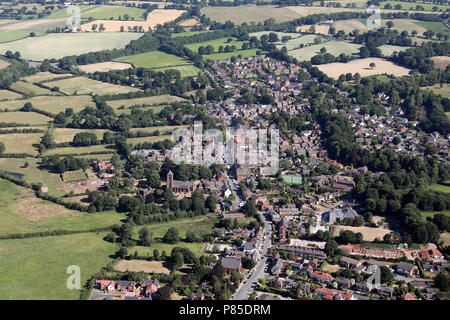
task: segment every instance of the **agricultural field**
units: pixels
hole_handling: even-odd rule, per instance
[[[23,30],[4,30],[0,29],[0,43],[6,43],[18,40],[23,39],[29,36],[30,32],[31,31]]]
[[[120,20],[119,17],[123,20],[125,20],[124,16],[128,16],[129,20],[140,21],[144,21],[145,19],[144,15],[147,10],[139,8],[134,7],[114,6],[94,6],[96,7],[88,8],[85,10],[81,10],[81,18],[93,18],[97,20],[100,19],[109,19],[113,18],[113,20]]]
[[[420,1],[411,2],[399,1],[383,1],[379,3],[380,8],[384,8],[388,3],[393,9],[395,5],[400,5],[402,10],[416,10],[416,6],[422,6],[424,11],[438,11],[446,12],[450,7],[448,6],[429,3],[424,3]],[[437,8],[437,10],[434,10],[434,8]]]
[[[152,106],[150,105],[169,104],[175,102],[183,101],[185,100],[177,96],[165,95],[159,96],[154,96],[138,98],[122,100],[112,100],[105,102],[110,106],[116,110],[120,108],[129,108],[135,105],[147,105]]]
[[[152,111],[155,114],[159,113],[161,111],[168,106],[166,105],[155,105],[157,106],[143,107],[138,109],[144,112]],[[116,112],[118,115],[125,114],[131,114],[133,108],[123,108],[125,109],[120,109],[116,110]]]
[[[15,92],[3,89],[0,89],[0,100],[8,100],[19,99],[23,97],[22,95]],[[1,106],[0,108],[1,110]]]
[[[206,30],[202,31],[189,31],[177,33],[172,33],[172,35],[170,35],[174,38],[179,37],[187,37],[198,34],[210,32],[212,31]]]
[[[40,83],[40,82],[53,80],[64,77],[71,76],[71,74],[56,74],[49,72],[38,72],[36,74],[24,77],[20,80],[30,83]]]
[[[33,112],[26,112],[28,113],[20,112],[2,112],[0,115],[1,122],[6,123],[16,123],[30,125],[47,125],[51,120],[52,122],[52,118]],[[23,116],[26,115],[26,117]]]
[[[399,52],[404,51],[412,47],[403,46],[387,45],[383,45],[378,47],[381,51],[384,56],[388,57],[392,56],[394,52]]]
[[[18,100],[2,101],[0,103],[0,110],[18,110],[23,107],[26,102],[31,102],[33,106],[37,109],[51,113],[56,114],[62,111],[65,111],[66,108],[72,108],[75,112],[79,112],[87,106],[95,106],[92,100],[92,97],[87,95],[81,95],[77,96],[36,96],[31,98]]]
[[[116,94],[141,91],[139,89],[125,86],[117,85],[112,84],[94,80],[84,77],[76,77],[72,78],[47,82],[45,85],[49,87],[58,87],[60,91],[65,93],[69,95],[80,94],[94,94],[101,95]]]
[[[37,95],[60,95],[60,93],[50,91],[50,90],[46,89],[30,83],[22,81],[17,81],[10,86],[10,90],[12,90],[20,93],[24,95],[32,96]]]
[[[316,45],[314,45],[299,49],[289,51],[289,55],[301,61],[308,61],[314,56],[320,53],[320,50],[323,46],[326,50],[326,52],[331,54],[335,56],[339,56],[340,54],[351,55],[355,55],[359,53],[359,49],[362,45],[339,41],[332,40]]]
[[[167,139],[171,140],[172,136],[170,135],[160,135],[156,136],[143,137],[135,138],[128,138],[126,142],[132,145],[135,145],[140,143],[149,142],[153,143],[158,141],[162,141],[166,139]]]
[[[137,33],[55,33],[40,37],[29,38],[12,42],[0,44],[0,53],[4,53],[9,50],[13,52],[19,51],[23,58],[40,61],[45,59],[56,58],[56,59],[71,55],[77,55],[89,52],[100,51],[105,49],[122,48],[132,40],[139,38],[143,34]]]
[[[338,79],[341,74],[352,73],[352,74],[359,73],[363,77],[380,74],[391,74],[398,77],[404,76],[408,75],[410,70],[401,66],[399,66],[387,60],[379,58],[368,58],[362,59],[355,60],[345,63],[332,63],[328,64],[318,65],[318,69],[325,73],[330,77]],[[376,65],[373,69],[369,65],[374,62]]]
[[[445,70],[445,69],[450,63],[450,57],[446,56],[437,56],[429,58],[433,61],[436,68],[441,68],[439,69]]]
[[[438,94],[444,97],[445,98],[450,98],[450,84],[446,83],[445,82],[442,86],[442,88],[440,84],[436,84],[432,86],[423,87],[421,88],[425,90],[428,89],[432,91],[436,94]]]
[[[321,34],[324,35],[328,34],[331,26],[329,25],[319,24],[317,25],[305,25],[297,27],[296,30],[297,32],[308,33],[310,32],[311,27],[314,27],[315,32],[313,33],[317,34]]]
[[[253,56],[256,56],[258,51],[260,51],[261,50],[255,48],[253,49],[241,50],[237,50],[233,52],[214,53],[212,54],[204,55],[202,56],[206,59],[213,60],[220,60],[229,59],[234,56],[236,57],[241,56],[239,57],[245,58]]]
[[[198,20],[194,19],[185,19],[187,20],[183,20],[177,24],[183,27],[192,27],[196,25],[198,25],[201,23]]]
[[[78,265],[81,270],[81,284],[83,285],[92,274],[96,273],[104,266],[114,260],[110,257],[117,251],[117,246],[102,239],[105,234],[87,233],[79,234],[22,239],[0,240],[0,264],[3,268],[0,278],[0,286],[8,290],[0,290],[0,299],[62,299],[79,299],[80,290],[68,290],[66,284],[68,275],[65,270],[71,265]]]
[[[294,50],[296,49],[300,49],[300,45],[302,44],[305,46],[310,45],[314,45],[314,40],[319,36],[315,35],[306,35],[292,39],[288,41],[284,44],[279,44],[278,43],[277,48],[281,48],[284,46],[286,47],[288,51]]]
[[[122,26],[127,34],[128,28],[132,28],[136,26],[144,28],[144,32],[146,32],[150,29],[153,29],[159,24],[163,25],[164,23],[173,21],[183,14],[186,11],[182,10],[170,9],[166,10],[160,9],[156,9],[149,13],[145,21],[128,21],[106,20],[95,20],[91,22],[81,25],[81,31],[86,32],[92,32],[92,25],[95,24],[99,25],[102,23],[105,28],[105,32],[120,32]]]
[[[113,70],[123,70],[131,68],[133,66],[127,63],[115,62],[110,62],[112,61],[109,62],[104,62],[91,64],[83,65],[78,66],[77,68],[84,72],[88,73],[101,72],[107,72]]]
[[[349,20],[334,21],[333,26],[336,30],[336,32],[342,30],[347,34],[351,32],[356,29],[360,31],[361,34],[370,30],[364,22],[363,24],[360,20],[356,19],[347,19]]]
[[[386,26],[387,21],[392,21],[393,25],[392,29],[397,31],[401,33],[401,32],[406,31],[410,34],[415,30],[419,34],[417,35],[422,36],[424,32],[426,32],[428,29],[420,24],[420,21],[416,20],[408,19],[396,19],[394,20],[382,20],[381,26],[385,28],[387,28],[387,24]]]
[[[355,233],[361,232],[363,236],[363,240],[372,242],[373,241],[377,238],[381,240],[383,239],[384,235],[391,233],[391,230],[387,229],[379,228],[374,228],[362,226],[363,227],[341,226],[336,226],[334,234],[339,235],[340,230],[349,230]]]
[[[123,272],[128,271],[132,271],[137,272],[142,271],[148,273],[161,273],[168,274],[171,272],[169,263],[164,261],[157,261],[135,260],[120,260],[115,264],[114,269]]]
[[[0,134],[0,142],[3,142],[5,146],[5,153],[23,153],[35,155],[39,152],[35,146],[39,144],[43,133],[15,133],[13,134]]]
[[[107,146],[108,145],[92,145],[94,146],[78,147],[68,147],[56,148],[48,150],[43,153],[44,156],[48,156],[57,154],[58,155],[69,155],[80,154],[93,153],[91,154],[106,152],[104,151],[108,151]]]
[[[444,23],[440,22],[434,22],[420,21],[415,23],[417,24],[417,25],[426,29],[434,32],[435,35],[439,34],[439,33],[443,35],[444,36],[449,36],[450,38],[450,30]]]
[[[178,126],[160,126],[144,128],[134,128],[130,129],[130,132],[135,132],[142,131],[140,132],[152,133],[156,131],[158,131],[162,134],[166,134],[166,132],[171,132],[178,128],[184,128],[189,127],[186,125],[182,125]]]
[[[77,134],[83,132],[95,133],[98,139],[100,140],[103,138],[103,134],[108,130],[101,129],[89,130],[82,129],[62,128],[54,128],[53,131],[53,136],[55,143],[73,142],[73,137]]]

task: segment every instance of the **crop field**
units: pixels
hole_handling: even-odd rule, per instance
[[[28,113],[20,112],[3,112],[1,113],[0,114],[0,121],[4,123],[16,123],[34,125],[45,125],[52,121],[52,118],[33,112],[26,112]]]
[[[29,154],[36,155],[38,152],[34,145],[39,144],[41,138],[43,134],[41,133],[17,133],[13,134],[0,134],[0,141],[4,143],[5,147],[5,153],[25,153]],[[24,112],[22,116],[23,118]]]
[[[364,59],[354,60],[347,63],[334,63],[319,65],[317,66],[321,71],[325,73],[330,77],[337,79],[341,74],[352,73],[352,74],[359,73],[363,77],[380,74],[391,74],[398,77],[408,75],[410,70],[401,66],[399,66],[387,60],[379,58],[368,58]],[[369,66],[373,61],[376,65],[372,70]]]
[[[10,86],[10,89],[16,91],[25,95],[30,95],[28,96],[35,95],[60,95],[60,93],[50,91],[50,90],[40,87],[30,83],[21,81],[17,81]]]
[[[383,45],[378,47],[381,51],[384,56],[388,57],[392,56],[394,52],[399,52],[404,51],[412,47],[403,46],[387,45]]]
[[[77,94],[95,94],[99,95],[116,94],[141,91],[139,89],[125,86],[117,85],[112,84],[94,80],[84,77],[75,77],[67,79],[58,80],[46,83],[46,86],[51,87],[58,87],[60,91],[70,95]]]
[[[248,23],[255,22],[255,23],[262,22],[268,19],[273,18],[277,22],[282,22],[296,19],[301,16],[289,9],[292,7],[280,8],[273,6],[271,6],[241,5],[243,6],[231,7],[209,6],[201,9],[201,13],[215,21],[222,23],[224,23],[229,20],[236,24]]]
[[[54,80],[62,77],[66,77],[72,75],[70,74],[56,74],[49,72],[38,72],[36,74],[24,77],[20,80],[31,83],[38,83],[44,81]]]
[[[105,234],[87,233],[69,235],[23,239],[0,240],[0,264],[3,268],[0,278],[0,286],[6,290],[0,290],[0,299],[79,299],[80,290],[68,290],[66,284],[68,275],[66,271],[68,266],[75,265],[79,266],[81,270],[81,281],[82,285],[96,272],[102,267],[112,261],[111,257],[117,249],[117,245],[101,240]],[[83,245],[73,245],[78,243]]]
[[[78,70],[79,69],[84,72],[88,73],[101,72],[105,72],[113,70],[123,70],[128,69],[132,67],[131,65],[127,63],[114,62],[108,61],[110,62],[104,62],[85,65],[78,66]]]
[[[104,132],[108,131],[103,129],[89,130],[82,129],[62,128],[54,128],[53,130],[53,134],[55,143],[73,142],[73,138],[77,133],[86,132],[95,133],[98,139],[101,140],[103,136]]]
[[[37,96],[27,99],[4,101],[0,101],[0,110],[4,110],[7,109],[11,111],[14,110],[18,110],[23,107],[26,102],[31,102],[33,106],[37,109],[55,114],[65,110],[67,108],[72,108],[75,112],[79,112],[87,106],[94,106],[91,96],[85,95],[81,95],[77,96]]]
[[[19,51],[23,58],[40,61],[47,59],[56,58],[56,59],[71,55],[77,55],[89,52],[105,50],[105,49],[122,48],[132,40],[139,38],[143,34],[137,33],[55,33],[44,36],[24,39],[8,43],[0,44],[0,53],[4,53],[9,50],[13,52]]]
[[[436,35],[440,33],[445,36],[445,35],[450,36],[450,30],[444,23],[440,22],[434,22],[420,21],[415,23],[417,24],[417,25],[426,29],[434,32],[435,34]]]
[[[450,63],[450,57],[446,56],[436,56],[430,58],[434,63],[435,67],[438,68],[445,70],[445,69]]]
[[[442,88],[440,84],[436,84],[432,86],[424,87],[421,88],[423,89],[429,89],[435,93],[436,94],[438,94],[445,98],[450,98],[450,84],[444,83],[442,86]]]
[[[9,100],[18,99],[22,98],[22,95],[15,92],[3,89],[0,89],[0,100]],[[1,106],[0,109],[2,109]]]
[[[314,40],[319,36],[315,35],[305,35],[303,36],[292,39],[288,41],[284,44],[279,44],[278,43],[277,48],[282,48],[280,47],[286,46],[286,47],[288,51],[292,50],[299,49],[301,44],[305,45],[312,45],[314,44]]]
[[[177,96],[165,95],[159,96],[154,96],[122,100],[113,100],[107,101],[108,105],[115,109],[122,107],[128,108],[134,105],[157,105],[163,103],[169,104],[174,102],[183,101],[185,100]]]
[[[170,263],[163,261],[157,261],[135,260],[120,260],[115,264],[114,269],[123,272],[128,271],[132,271],[137,272],[142,271],[148,273],[161,273],[168,274],[172,271],[168,268]]]
[[[359,53],[359,49],[362,45],[340,41],[336,41],[332,40],[332,41],[325,42],[317,45],[310,46],[300,49],[289,51],[289,55],[301,61],[308,61],[314,56],[320,53],[320,49],[325,46],[326,52],[331,54],[335,56],[342,54],[351,55],[355,55]]]
[[[170,9],[166,10],[162,9],[156,9],[149,13],[145,21],[128,21],[106,20],[95,20],[91,22],[81,25],[81,30],[83,31],[92,32],[92,25],[95,24],[100,25],[102,22],[105,28],[105,32],[120,32],[121,27],[124,27],[124,31],[127,32],[129,27],[132,28],[135,26],[140,27],[141,25],[146,33],[149,29],[153,29],[159,24],[163,25],[164,23],[173,21],[183,14],[186,11],[182,10]]]

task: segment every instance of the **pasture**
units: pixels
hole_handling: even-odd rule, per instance
[[[309,34],[311,35],[305,35],[300,37],[294,38],[288,41],[284,44],[279,44],[278,43],[277,48],[281,48],[284,46],[286,47],[288,51],[298,49],[300,49],[300,45],[303,44],[304,46],[308,45],[312,45],[314,44],[314,40],[318,37],[317,35],[313,35]]]
[[[31,125],[47,125],[52,119],[52,118],[33,112],[2,112],[0,115],[0,121],[4,123],[17,123]]]
[[[445,36],[445,35],[450,36],[450,31],[449,29],[444,23],[440,22],[433,22],[423,21],[419,21],[415,24],[426,29],[434,32],[435,35],[439,34],[439,33]]]
[[[12,90],[21,93],[21,94],[30,96],[37,95],[60,95],[59,93],[50,91],[51,90],[46,89],[30,83],[22,81],[17,81],[10,86],[10,90]]]
[[[65,111],[66,108],[72,108],[75,112],[79,112],[87,106],[95,106],[92,100],[92,97],[87,95],[80,95],[78,96],[37,96],[26,99],[5,101],[0,102],[0,110],[18,110],[23,107],[26,102],[31,102],[33,106],[37,109],[51,113],[56,114],[62,111]]]
[[[0,275],[0,285],[4,290],[0,290],[0,299],[37,299],[41,300],[54,299],[79,299],[80,290],[68,290],[66,284],[68,275],[66,271],[68,266],[73,265],[79,266],[81,270],[81,284],[84,285],[88,278],[112,261],[111,257],[117,249],[117,245],[101,240],[105,234],[87,233],[68,235],[22,239],[0,240],[0,263],[3,269]]]
[[[63,128],[54,128],[53,130],[53,134],[55,143],[57,143],[72,142],[75,135],[82,132],[87,132],[96,134],[97,137],[100,141],[103,137],[103,135],[107,130],[102,129],[90,130],[81,129]]]
[[[351,55],[355,55],[359,53],[359,49],[362,45],[339,41],[331,40],[333,41],[328,41],[317,45],[313,45],[303,48],[289,51],[289,55],[301,61],[308,61],[314,56],[320,53],[320,49],[324,47],[327,53],[329,53],[335,56],[339,56],[340,54]]]
[[[333,78],[338,79],[341,74],[352,73],[352,74],[359,73],[361,77],[365,77],[380,74],[391,74],[398,77],[405,76],[409,74],[409,69],[403,67],[395,64],[387,60],[379,58],[368,58],[362,59],[355,60],[345,63],[334,63],[319,65],[316,67],[320,70],[329,76]],[[373,68],[369,67],[370,63],[374,63],[377,65]]]
[[[97,20],[100,19],[106,19],[121,20],[119,19],[125,20],[125,16],[129,16],[129,20],[141,21],[145,21],[144,15],[146,10],[141,8],[120,6],[103,5],[101,6],[97,6],[89,8],[85,10],[82,10],[81,15],[82,18],[93,18]]]
[[[136,88],[126,86],[116,85],[99,81],[93,80],[89,78],[83,77],[73,77],[73,78],[58,80],[46,83],[46,86],[51,87],[58,87],[60,91],[65,93],[69,95],[80,94],[94,94],[101,95],[116,94],[141,91]]]
[[[26,30],[4,30],[0,29],[0,43],[6,43],[14,41],[21,39],[23,39],[29,36],[30,32]]]
[[[145,21],[128,21],[106,20],[95,20],[91,22],[81,25],[81,30],[84,32],[92,32],[92,25],[95,24],[99,25],[102,23],[105,28],[105,32],[120,32],[122,26],[127,33],[129,27],[131,29],[136,26],[144,28],[144,32],[146,32],[150,29],[153,29],[159,24],[163,25],[164,23],[173,21],[183,14],[185,12],[184,10],[168,9],[166,10],[162,9],[156,9],[149,13]]]
[[[241,56],[239,57],[246,58],[252,56],[256,56],[258,51],[260,51],[261,50],[255,48],[253,49],[241,50],[237,50],[233,52],[214,53],[202,56],[206,59],[213,60],[222,60],[229,59],[234,56],[237,57]]]
[[[0,141],[4,143],[5,147],[5,153],[24,153],[34,155],[38,153],[37,149],[35,145],[39,144],[40,140],[44,133],[16,133],[12,134],[0,134]]]
[[[176,244],[154,243],[149,247],[140,246],[136,246],[129,248],[129,252],[133,254],[136,250],[139,256],[153,256],[153,252],[156,248],[160,254],[164,251],[166,252],[166,255],[170,256],[171,252],[172,252],[173,248],[178,247],[187,248],[193,252],[198,258],[203,254],[205,254],[204,248],[204,244],[200,242],[188,243],[182,241]]]
[[[169,104],[174,102],[185,101],[181,98],[176,96],[166,95],[159,96],[155,96],[136,98],[132,99],[118,100],[112,100],[105,102],[110,106],[116,110],[121,107],[128,108],[135,105],[158,105],[164,103]]]
[[[22,95],[15,92],[3,89],[0,89],[0,100],[9,100],[18,99],[22,98]],[[0,108],[1,110],[1,106]]]
[[[360,20],[356,19],[350,19],[346,20],[334,21],[333,26],[336,30],[336,32],[342,30],[347,34],[351,32],[356,29],[360,31],[360,33],[366,32],[370,30],[367,26],[367,25],[361,22]]]
[[[46,71],[48,72],[39,72],[33,75],[28,76],[21,78],[21,80],[26,82],[33,83],[39,83],[43,81],[48,81],[57,79],[63,77],[71,76],[71,74],[56,74]]]
[[[444,83],[442,86],[442,88],[440,84],[436,84],[432,86],[423,87],[421,88],[425,90],[428,89],[432,91],[436,94],[438,94],[445,98],[450,98],[450,84]]]
[[[115,62],[109,61],[110,62],[105,62],[90,64],[77,66],[79,67],[77,68],[84,72],[88,73],[101,72],[107,72],[113,70],[123,70],[128,69],[132,67],[130,64],[126,63]]]
[[[4,53],[9,50],[13,52],[20,51],[22,58],[40,61],[53,58],[59,59],[65,56],[75,55],[107,49],[122,48],[132,40],[139,38],[143,34],[137,33],[53,33],[40,37],[28,38],[8,43],[0,44],[0,53]]]
[[[412,47],[403,46],[387,45],[383,45],[378,47],[381,51],[384,56],[388,57],[392,56],[394,52],[399,52],[404,51]]]
[[[108,151],[107,146],[105,145],[92,145],[94,146],[80,147],[68,147],[56,148],[48,150],[43,153],[44,156],[57,155],[68,155],[83,154],[90,153],[94,154],[96,153]]]
[[[135,138],[129,138],[127,139],[127,143],[134,145],[141,143],[149,142],[153,143],[158,141],[162,141],[166,139],[171,140],[172,136],[170,135],[160,135],[156,136],[143,137]]]

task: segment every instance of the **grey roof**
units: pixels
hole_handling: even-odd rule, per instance
[[[236,270],[240,267],[241,263],[241,261],[239,258],[231,257],[223,257],[221,261],[222,266],[226,269],[231,269]]]

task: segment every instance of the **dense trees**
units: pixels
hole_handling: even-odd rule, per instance
[[[91,132],[80,132],[75,135],[72,142],[73,146],[87,146],[100,144],[96,134]]]
[[[50,170],[60,173],[63,173],[67,171],[73,171],[81,169],[88,169],[88,163],[86,159],[71,157],[73,156],[60,157],[56,155],[55,156],[45,157],[42,158],[42,165]]]

